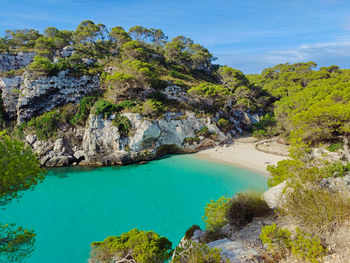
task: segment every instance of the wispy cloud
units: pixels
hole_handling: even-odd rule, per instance
[[[219,63],[231,65],[242,70],[246,73],[259,73],[265,68],[273,66],[280,63],[291,63],[313,61],[319,64],[319,66],[325,66],[333,64],[337,64],[344,68],[350,68],[350,41],[342,41],[340,42],[329,42],[309,44],[304,44],[297,47],[283,50],[273,50],[257,54],[253,54],[249,53],[241,54],[233,52],[231,53],[220,53],[216,54],[219,59]]]

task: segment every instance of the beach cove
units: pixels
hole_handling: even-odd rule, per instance
[[[263,191],[267,189],[265,177],[258,173],[226,164],[204,160],[192,155],[176,155],[167,157],[144,164],[139,164],[119,167],[85,168],[74,167],[64,168],[58,168],[50,170],[44,182],[36,187],[34,191],[26,192],[20,200],[11,204],[4,210],[0,210],[0,217],[7,222],[13,222],[35,230],[37,237],[36,248],[32,256],[23,261],[27,263],[53,262],[86,262],[89,255],[91,242],[103,240],[110,235],[119,235],[134,228],[142,230],[152,230],[170,239],[175,247],[183,236],[185,231],[194,224],[204,227],[202,219],[205,205],[211,200],[215,200],[222,196],[231,196],[239,191],[252,190]]]

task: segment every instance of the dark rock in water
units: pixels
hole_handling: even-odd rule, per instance
[[[51,158],[44,164],[48,167],[53,167],[68,166],[72,164],[72,163],[76,161],[76,160],[73,156],[69,155],[63,155],[59,156],[56,156],[52,158]]]

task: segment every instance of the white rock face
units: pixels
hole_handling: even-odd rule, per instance
[[[265,192],[264,191],[263,197],[266,202],[271,209],[275,209],[280,207],[282,199],[282,193],[286,186],[287,182],[285,181],[281,183],[273,187],[272,187]]]
[[[85,153],[85,161],[95,160],[100,154],[101,158],[108,156],[113,164],[113,158],[120,158],[120,156],[132,156],[137,154],[144,150],[148,150],[152,152],[156,151],[159,146],[166,145],[175,145],[180,149],[184,149],[183,142],[185,138],[191,137],[195,137],[195,131],[200,130],[203,126],[207,126],[209,131],[218,133],[218,140],[224,140],[228,138],[217,128],[216,123],[212,123],[210,119],[198,119],[194,117],[179,120],[175,118],[180,114],[172,113],[168,113],[166,118],[155,120],[148,119],[136,113],[126,113],[122,114],[129,119],[132,127],[131,135],[127,137],[122,137],[119,133],[118,128],[112,124],[114,116],[104,120],[102,116],[90,115],[84,135],[82,148]]]
[[[4,106],[5,111],[10,119],[12,119],[16,118],[17,114],[17,107],[22,81],[23,83],[23,77],[21,76],[14,76],[16,77],[8,78],[0,78],[0,90],[2,91],[2,95]]]
[[[4,102],[5,110],[10,119],[15,119],[16,117],[19,123],[30,119],[31,117],[39,115],[56,107],[70,102],[75,103],[79,102],[84,96],[99,89],[99,76],[84,76],[78,77],[70,76],[67,72],[61,71],[58,76],[34,78],[26,74],[20,77],[16,76],[12,78],[4,78],[0,79],[0,87],[2,91],[2,95]]]
[[[87,160],[89,160],[88,158],[97,154],[107,154],[115,152],[121,150],[119,145],[120,135],[117,127],[113,126],[111,119],[104,119],[100,116],[90,115],[87,127],[84,134],[83,143],[83,149],[85,153]]]
[[[132,127],[136,130],[133,136],[129,138],[130,149],[134,151],[140,151],[140,150],[154,147],[158,147],[162,145],[175,145],[182,148],[184,139],[190,137],[195,137],[195,131],[200,129],[205,126],[207,126],[210,132],[216,132],[218,135],[218,140],[224,140],[228,138],[217,128],[216,124],[211,122],[210,118],[201,118],[199,119],[192,116],[184,119],[176,119],[176,115],[172,117],[168,115],[168,117],[166,118],[155,120],[150,120],[134,113],[125,113],[124,115],[130,120]]]
[[[190,98],[184,90],[180,87],[176,85],[169,85],[171,86],[167,86],[162,92],[167,98],[169,100],[175,100],[186,103],[187,102],[188,102]]]
[[[0,71],[5,71],[16,70],[25,67],[31,63],[36,55],[36,52],[18,52],[17,54],[1,53],[0,54]]]
[[[248,262],[255,257],[258,257],[259,255],[258,251],[253,248],[248,246],[241,242],[237,241],[231,241],[231,240],[224,238],[226,239],[222,239],[206,244],[211,248],[217,248],[222,250],[221,254],[228,259],[230,263],[237,263]]]

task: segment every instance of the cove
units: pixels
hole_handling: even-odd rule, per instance
[[[34,229],[37,235],[36,249],[33,254],[23,262],[30,263],[60,263],[64,262],[79,263],[87,262],[91,242],[100,241],[111,235],[119,235],[134,228],[142,230],[152,230],[172,241],[174,247],[178,244],[187,229],[195,223],[204,228],[203,219],[205,205],[213,199],[217,199],[222,196],[231,196],[235,193],[242,190],[263,190],[267,189],[265,176],[247,170],[224,164],[212,162],[200,159],[191,155],[174,155],[146,163],[119,167],[87,168],[74,167],[50,169],[43,183],[36,186],[34,190],[25,192],[22,198],[13,202],[0,211],[0,222],[5,223],[15,223],[29,229]]]

